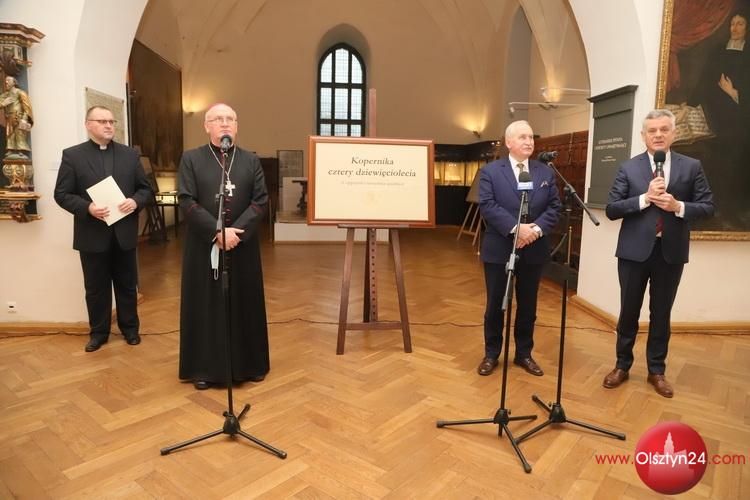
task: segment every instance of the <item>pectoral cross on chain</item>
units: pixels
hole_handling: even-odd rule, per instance
[[[232,183],[230,179],[227,179],[226,182],[225,186],[225,190],[228,192],[228,196],[231,197],[233,196],[233,189],[237,186]]]

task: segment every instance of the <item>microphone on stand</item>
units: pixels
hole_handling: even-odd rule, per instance
[[[559,152],[555,151],[546,151],[544,152],[543,152],[538,155],[538,159],[539,161],[544,163],[548,163],[557,158]]]
[[[519,172],[518,185],[518,190],[521,191],[521,222],[526,224],[528,217],[528,192],[533,190],[533,183],[529,172],[525,171]]]
[[[666,160],[666,152],[662,150],[655,150],[653,156],[655,167],[655,176],[664,178],[664,173],[663,166]]]
[[[223,154],[224,153],[225,153],[232,147],[233,143],[232,137],[228,134],[226,134],[221,137],[220,142],[220,148]]]

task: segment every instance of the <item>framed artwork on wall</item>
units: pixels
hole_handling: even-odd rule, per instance
[[[750,240],[750,197],[747,193],[750,186],[750,169],[747,164],[750,157],[750,44],[745,44],[750,22],[750,0],[713,0],[702,2],[693,2],[685,0],[665,0],[656,106],[669,109],[677,116],[677,137],[671,149],[700,160],[713,191],[716,213],[714,217],[696,222],[692,233],[694,239],[725,240]]]

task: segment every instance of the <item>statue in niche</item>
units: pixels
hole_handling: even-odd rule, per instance
[[[17,80],[12,76],[6,76],[4,83],[4,91],[0,96],[0,107],[4,108],[6,135],[6,142],[5,159],[28,159],[30,150],[28,139],[29,132],[33,124],[33,115],[31,103],[27,93],[18,87]]]

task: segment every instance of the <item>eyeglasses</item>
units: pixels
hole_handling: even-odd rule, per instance
[[[92,121],[97,123],[101,125],[107,125],[114,126],[117,122],[117,120],[97,119],[89,119],[86,121]]]
[[[218,116],[220,117],[216,117],[209,119],[206,120],[207,122],[212,123],[217,122],[223,124],[232,124],[236,122],[236,118],[229,116]]]

